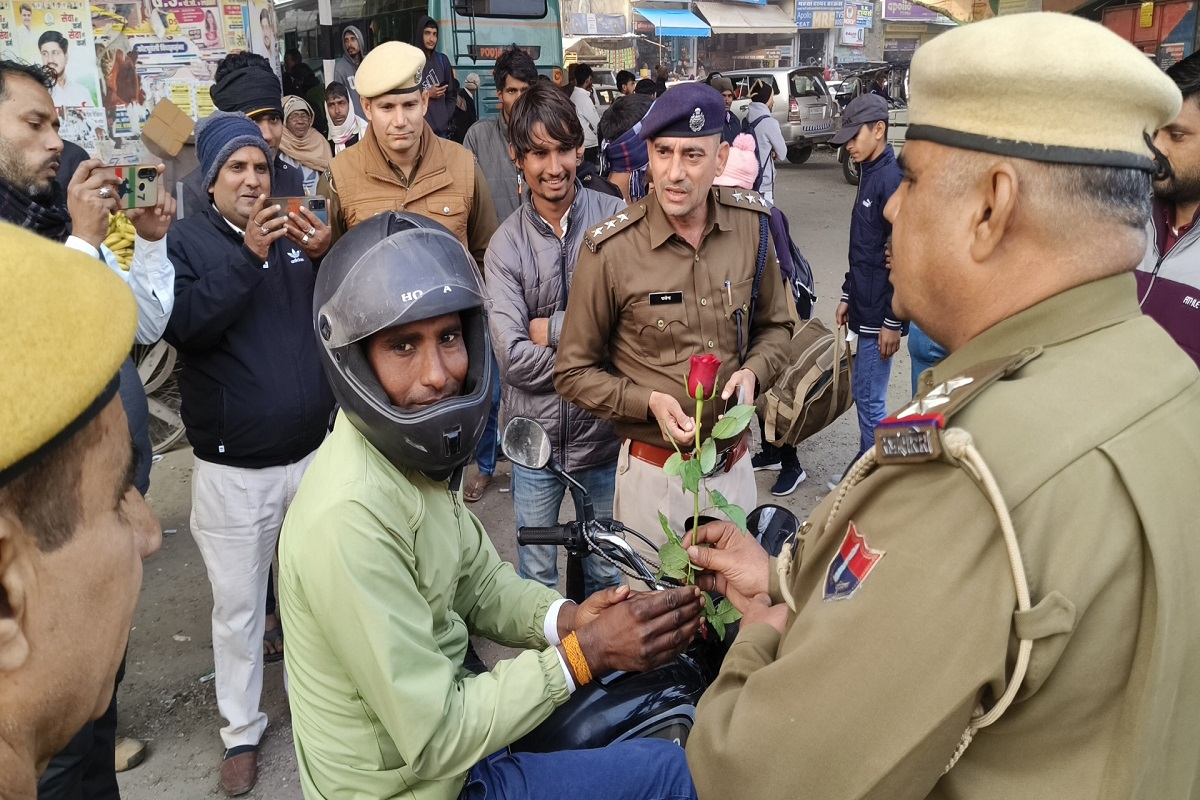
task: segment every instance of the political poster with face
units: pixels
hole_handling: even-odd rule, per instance
[[[248,7],[250,22],[250,51],[262,55],[268,59],[277,75],[281,75],[281,43],[278,36],[278,24],[273,0],[249,0]]]
[[[0,51],[5,58],[39,64],[55,79],[50,92],[57,108],[99,107],[101,102],[100,87],[89,4],[78,0],[4,0],[0,5]]]

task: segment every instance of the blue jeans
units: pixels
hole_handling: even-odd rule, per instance
[[[542,470],[531,470],[512,463],[512,489],[517,527],[549,527],[558,524],[560,507],[567,487],[552,473]],[[545,545],[529,545],[518,547],[518,570],[521,577],[537,581],[551,588],[558,586],[558,547]],[[611,518],[612,514],[616,475],[616,461],[610,464],[576,472],[572,475],[588,490],[597,518]],[[618,570],[598,556],[591,555],[584,559],[585,595],[589,596],[599,590],[619,584],[621,576]]]
[[[475,452],[476,462],[480,473],[484,475],[494,475],[497,461],[497,447],[499,438],[498,417],[501,400],[500,374],[493,360],[493,376],[494,386],[491,410],[484,430]]]
[[[854,360],[853,394],[857,409],[860,432],[860,448],[857,458],[875,445],[874,434],[876,426],[884,419],[886,411],[886,400],[892,359],[880,360],[878,337],[859,336],[856,356]]]
[[[658,739],[635,739],[596,749],[545,753],[524,753],[499,755],[479,762],[469,772],[460,800],[638,800],[696,800],[697,796],[688,768],[683,748],[669,741]]]
[[[948,353],[946,349],[932,340],[914,324],[910,323],[908,342],[909,353],[912,361],[911,374],[913,395],[918,393],[918,380],[921,373],[946,357]]]

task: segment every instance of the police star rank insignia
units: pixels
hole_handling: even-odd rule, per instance
[[[693,133],[697,133],[703,129],[705,124],[705,117],[702,111],[699,107],[696,107],[689,119],[689,128]]]
[[[828,567],[823,597],[824,601],[834,601],[848,599],[859,589],[884,555],[886,551],[871,549],[865,537],[858,533],[855,523],[851,521],[844,539]]]

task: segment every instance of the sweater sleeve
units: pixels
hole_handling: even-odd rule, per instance
[[[880,210],[880,222],[889,248],[892,232],[892,224],[883,216],[883,211],[892,196],[898,189],[903,179],[902,173],[897,164],[895,171],[890,171],[884,176],[881,188],[881,194],[878,201],[878,206]],[[884,316],[883,327],[895,331],[902,331],[904,322],[897,318],[892,306],[892,301],[894,294],[894,287],[890,278],[890,270],[888,276],[883,298],[884,308]]]
[[[322,566],[304,572],[303,586],[307,601],[333,651],[343,655],[342,665],[413,773],[423,780],[449,779],[467,772],[473,764],[532,730],[569,696],[556,649],[546,646],[497,663],[489,673],[460,677],[460,669],[441,652],[433,630],[433,613],[419,589],[412,529],[383,521],[362,504],[341,504],[316,524],[338,535],[315,537],[314,561]],[[519,581],[509,564],[491,564],[499,561],[493,549],[481,565],[478,560],[469,567],[483,569],[455,598],[460,603],[472,596],[516,617],[530,605],[521,596],[514,607],[508,583]],[[537,596],[543,618],[552,591],[537,585],[525,593]],[[526,619],[521,626],[541,641],[540,619]]]

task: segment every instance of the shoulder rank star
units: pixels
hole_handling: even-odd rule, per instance
[[[855,523],[851,520],[846,534],[837,552],[831,560],[827,572],[823,597],[824,601],[834,601],[848,599],[854,595],[884,555],[885,551],[872,549],[863,536],[858,533]]]

